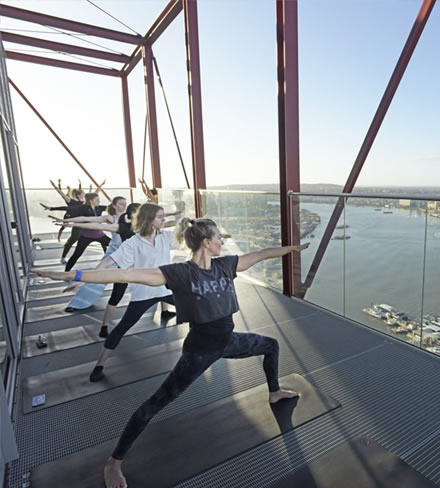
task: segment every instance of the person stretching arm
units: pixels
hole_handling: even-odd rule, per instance
[[[276,339],[252,333],[235,333],[232,316],[239,308],[233,282],[237,271],[246,269],[263,260],[282,256],[292,252],[299,252],[307,248],[308,244],[267,249],[239,256],[220,256],[223,240],[216,223],[209,219],[198,219],[192,220],[185,218],[178,225],[178,236],[183,235],[186,244],[193,253],[190,261],[165,265],[154,268],[76,272],[59,272],[34,270],[38,275],[60,280],[76,279],[87,282],[111,282],[126,283],[131,282],[151,286],[165,285],[172,290],[175,297],[178,321],[190,322],[190,330],[184,342],[181,356],[174,368],[157,391],[136,410],[125,427],[116,447],[104,468],[104,480],[106,488],[127,488],[127,483],[121,469],[121,464],[131,446],[154,416],[182,393],[217,360],[223,357],[229,359],[257,356],[264,356],[263,367],[269,391],[269,402],[273,403],[298,396],[297,392],[281,388],[278,379],[279,346]],[[209,293],[207,287],[215,292]]]

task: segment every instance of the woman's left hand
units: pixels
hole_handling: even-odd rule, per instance
[[[310,242],[307,242],[307,243],[300,245],[298,245],[292,246],[292,251],[301,252],[301,251],[306,249],[310,246]]]

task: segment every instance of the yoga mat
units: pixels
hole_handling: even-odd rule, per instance
[[[293,374],[282,378],[282,386],[294,388],[301,393],[300,399],[284,400],[274,405],[269,405],[267,385],[262,385],[157,422],[150,423],[132,447],[125,459],[123,467],[129,487],[138,488],[146,486],[157,488],[167,488],[281,435],[338,407],[340,403],[315,388],[301,376]],[[102,468],[116,444],[116,439],[34,468],[31,473],[31,488],[45,488],[59,486],[66,488],[103,488]]]

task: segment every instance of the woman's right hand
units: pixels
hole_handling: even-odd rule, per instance
[[[50,207],[40,202],[40,204],[46,211],[50,209]]]
[[[46,271],[31,268],[29,271],[38,275],[39,277],[53,279],[51,280],[64,281],[70,281],[74,279],[75,275],[75,273],[70,271],[66,272]]]

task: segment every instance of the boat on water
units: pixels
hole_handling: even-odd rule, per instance
[[[390,210],[383,210],[383,212],[381,213],[386,214],[390,214],[394,213]]]
[[[374,211],[380,211],[383,209],[379,208],[375,208]]]
[[[385,314],[381,312],[373,307],[367,307],[361,310],[363,311],[363,312],[375,318],[382,319],[385,317]]]
[[[345,236],[341,235],[343,236],[335,236],[331,239],[334,240],[346,240],[352,238],[349,236]]]
[[[382,303],[380,304],[373,304],[369,307],[363,308],[362,311],[372,317],[381,320],[391,328],[394,333],[407,335],[409,342],[420,343],[422,333],[423,340],[424,344],[434,347],[440,347],[440,317],[435,315],[426,314],[423,318],[423,323],[413,317],[405,312],[399,310],[387,304]]]
[[[348,225],[343,225],[345,224],[336,226],[336,229],[343,229],[351,227]]]

